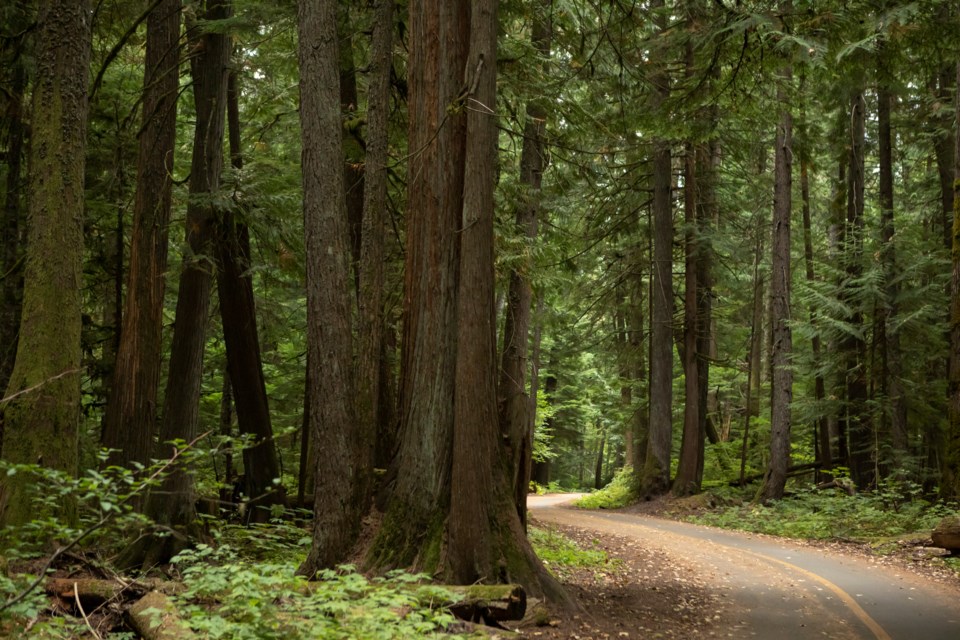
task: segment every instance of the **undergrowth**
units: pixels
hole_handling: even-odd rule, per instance
[[[529,527],[528,536],[537,555],[548,569],[560,580],[564,580],[570,577],[575,570],[584,569],[598,573],[616,570],[619,565],[619,560],[609,558],[607,553],[601,549],[584,547],[567,537],[552,529],[545,529]]]
[[[457,596],[421,583],[427,576],[397,572],[378,578],[367,578],[349,565],[321,572],[312,583],[295,574],[296,563],[252,563],[241,560],[228,545],[216,549],[200,544],[196,549],[180,554],[173,563],[180,569],[186,591],[176,596],[176,609],[186,624],[204,638],[259,639],[339,639],[368,638],[372,640],[434,637],[457,638],[445,631],[456,619],[443,608],[429,608],[432,599],[455,600]]]
[[[888,485],[875,492],[849,495],[843,492],[821,491],[802,487],[789,496],[766,506],[754,503],[743,503],[726,506],[686,518],[696,523],[794,538],[870,540],[900,536],[918,532],[929,532],[941,518],[956,512],[939,502],[933,503],[919,497],[913,487],[906,483],[898,486]]]
[[[574,503],[578,507],[593,509],[610,509],[621,508],[637,500],[637,480],[632,468],[624,467],[617,472],[610,484],[598,491],[585,496]]]

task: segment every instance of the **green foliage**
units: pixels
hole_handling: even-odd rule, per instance
[[[590,494],[578,500],[575,504],[579,507],[593,509],[611,509],[623,507],[637,500],[637,479],[631,467],[624,467],[617,472],[611,483],[599,491]]]
[[[426,576],[395,572],[383,578],[368,579],[350,566],[321,572],[313,583],[295,574],[296,564],[243,561],[230,546],[212,547],[199,544],[195,549],[182,553],[174,559],[187,589],[176,597],[178,613],[188,626],[206,638],[255,639],[316,639],[457,637],[443,631],[455,620],[449,612],[425,606],[432,599],[455,600],[456,596],[422,584]]]
[[[618,560],[612,560],[608,557],[607,553],[595,545],[589,548],[581,545],[553,529],[543,529],[535,527],[529,527],[528,536],[538,556],[547,568],[555,575],[562,580],[571,575],[574,570],[582,569],[591,570],[595,573],[616,571],[620,564]]]
[[[689,518],[695,523],[796,538],[821,539],[874,539],[895,536],[932,529],[940,519],[951,511],[941,503],[932,503],[918,497],[918,486],[905,483],[899,486],[888,485],[878,492],[848,495],[844,492],[824,491],[801,489],[791,496],[766,506],[752,503],[730,506]]]

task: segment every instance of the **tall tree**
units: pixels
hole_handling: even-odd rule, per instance
[[[960,125],[956,130],[954,166],[955,167],[951,259],[952,264],[950,294],[949,339],[948,396],[948,426],[945,441],[945,449],[942,466],[940,493],[944,498],[955,499],[960,496]],[[956,66],[957,92],[955,106],[957,117],[960,118],[960,61]]]
[[[672,435],[673,309],[672,255],[673,243],[671,146],[666,139],[655,139],[653,143],[652,169],[653,173],[653,197],[652,208],[653,230],[653,273],[651,283],[651,328],[650,351],[649,418],[646,458],[641,478],[641,491],[647,494],[659,494],[668,491],[670,482]],[[661,67],[649,77],[652,88],[652,106],[654,110],[662,108],[670,94],[670,79],[661,62]],[[654,0],[651,4],[659,30],[663,33],[667,27],[663,0]]]
[[[526,386],[528,366],[528,350],[533,294],[531,280],[533,248],[529,247],[520,263],[510,271],[498,394],[500,427],[510,452],[516,507],[522,523],[526,526],[527,509],[526,500],[531,472],[534,418]],[[545,168],[547,111],[540,101],[531,99],[526,106],[526,119],[520,161],[520,182],[523,190],[516,208],[514,224],[516,232],[531,246],[536,240],[538,232],[542,177]],[[543,0],[534,15],[531,31],[531,42],[536,53],[544,60],[549,56],[551,28],[549,0]],[[544,69],[542,60],[536,63],[537,68]]]
[[[783,70],[778,89],[778,102],[781,110],[775,142],[774,190],[771,282],[770,286],[772,351],[771,356],[771,416],[770,461],[761,492],[762,500],[782,499],[790,457],[791,427],[791,406],[793,393],[792,350],[792,334],[790,325],[792,177],[792,115],[790,109],[789,91],[792,80],[792,67],[788,62]]]
[[[243,450],[244,470],[244,489],[247,500],[246,519],[261,522],[270,518],[270,506],[286,504],[285,492],[280,482],[281,470],[274,440],[262,362],[252,278],[250,271],[251,261],[250,233],[248,225],[229,208],[221,212],[216,229],[217,286],[227,361],[227,371],[235,400],[238,427],[241,434],[252,436],[253,442]],[[237,72],[230,70],[227,83],[227,125],[230,157],[233,168],[239,172],[243,167]],[[242,204],[236,200],[234,206],[240,208]]]
[[[677,495],[689,495],[698,491],[702,480],[704,447],[704,433],[702,429],[700,411],[700,373],[701,355],[699,351],[699,333],[704,330],[698,323],[698,302],[700,295],[698,279],[697,181],[695,144],[688,143],[684,159],[684,203],[685,267],[684,318],[682,348],[685,393],[683,433],[678,467],[672,490]],[[692,57],[692,51],[687,56]]]
[[[133,462],[147,464],[155,451],[153,440],[157,416],[157,401],[162,355],[162,319],[168,248],[168,227],[170,218],[179,72],[180,0],[164,0],[153,8],[148,17],[143,92],[143,123],[141,127],[129,264],[122,324],[111,390],[105,413],[102,445],[112,450],[107,463],[125,465]]]
[[[862,90],[856,90],[850,101],[850,122],[849,169],[847,177],[847,219],[844,250],[845,270],[844,296],[852,311],[849,321],[851,325],[843,344],[843,349],[846,356],[846,372],[847,420],[851,474],[859,488],[866,488],[875,482],[872,463],[873,441],[867,404],[868,396],[867,371],[867,344],[863,333],[864,317],[862,305],[857,299],[857,292],[863,272],[864,199],[865,181],[865,114],[866,106]]]
[[[371,552],[371,563],[385,567],[412,566],[433,571],[439,562],[439,547],[450,502],[449,487],[452,443],[456,337],[458,238],[462,208],[465,113],[457,98],[463,88],[469,30],[469,4],[462,1],[414,0],[409,3],[408,25],[411,48],[408,63],[409,148],[414,152],[408,162],[408,171],[403,334],[400,391],[400,427],[398,449],[391,470],[390,500],[380,532]]]
[[[230,0],[207,0],[198,16],[205,22],[188,25],[192,54],[190,60],[196,118],[194,133],[186,224],[186,249],[179,279],[179,288],[159,437],[160,443],[159,453],[166,455],[168,442],[178,439],[191,443],[198,435],[199,408],[203,362],[210,302],[217,214],[215,193],[219,190],[222,170],[228,64],[231,50],[230,36],[212,25],[229,17],[231,10]],[[197,534],[194,481],[192,471],[180,466],[167,475],[158,490],[149,494],[145,512],[169,536],[143,535],[124,552],[122,565],[150,566],[166,561]]]
[[[28,140],[24,106],[27,86],[27,26],[32,19],[27,3],[16,2],[1,15],[11,31],[20,35],[3,38],[0,52],[3,68],[2,82],[7,88],[0,103],[3,115],[0,130],[4,150],[2,156],[6,165],[2,214],[0,214],[0,390],[5,390],[15,361],[23,282],[22,254],[24,245],[21,241],[24,214],[24,158]],[[0,446],[2,446],[2,411],[0,411]]]
[[[881,218],[881,259],[884,277],[885,295],[879,306],[876,320],[877,326],[877,340],[881,353],[881,388],[889,403],[889,415],[883,415],[883,423],[887,424],[893,453],[892,464],[897,474],[905,473],[904,466],[909,449],[907,417],[907,399],[902,380],[903,371],[900,344],[900,334],[896,327],[898,317],[900,288],[895,241],[893,157],[893,140],[891,122],[891,109],[893,98],[891,89],[892,77],[889,67],[889,48],[886,40],[882,40],[877,53],[877,100],[879,175],[879,199]]]
[[[301,0],[298,5],[298,18],[302,145],[303,202],[307,257],[308,360],[314,369],[309,375],[309,426],[317,452],[315,472],[313,539],[311,550],[298,572],[308,576],[343,561],[354,542],[367,506],[358,496],[358,490],[366,485],[363,474],[372,471],[357,464],[358,439],[354,391],[350,299],[350,257],[343,177],[339,84],[337,6],[336,0]]]
[[[371,79],[367,102],[367,144],[365,160],[364,193],[359,272],[359,316],[357,382],[358,426],[362,430],[360,441],[363,448],[358,463],[373,467],[378,449],[393,452],[390,400],[384,402],[380,396],[388,385],[383,365],[385,350],[384,286],[385,276],[384,259],[386,251],[385,225],[388,203],[388,164],[390,79],[391,75],[394,19],[394,0],[378,0],[375,12],[370,67]]]
[[[5,430],[1,458],[9,463],[34,464],[74,474],[78,464],[78,424],[80,413],[81,309],[85,150],[88,112],[87,89],[91,40],[91,22],[88,3],[71,0],[47,0],[40,3],[37,19],[36,78],[33,90],[29,177],[28,241],[24,279],[22,318],[15,363],[1,406]],[[38,517],[26,475],[5,476],[0,483],[0,524],[19,525]],[[65,505],[65,516],[70,519],[69,505]]]

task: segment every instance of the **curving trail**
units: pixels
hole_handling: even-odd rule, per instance
[[[529,496],[528,506],[538,520],[634,539],[647,548],[656,549],[677,564],[692,569],[723,602],[724,610],[733,614],[726,636],[783,640],[815,638],[872,640],[960,640],[960,589],[956,585],[932,582],[909,572],[873,563],[863,558],[802,546],[783,539],[727,531],[633,514],[572,509],[563,504],[578,498],[576,494]]]

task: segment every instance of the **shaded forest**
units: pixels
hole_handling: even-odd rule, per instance
[[[297,574],[311,578],[349,562],[372,575],[410,569],[452,584],[513,583],[562,606],[574,606],[527,540],[527,492],[600,489],[614,482],[633,500],[688,496],[732,483],[765,504],[814,486],[949,502],[960,498],[960,87],[960,11],[940,1],[540,0],[371,0],[367,2],[228,0],[13,0],[0,6],[0,479],[0,551],[12,560],[98,547],[118,571],[146,571],[210,547],[220,522],[310,529]]]

